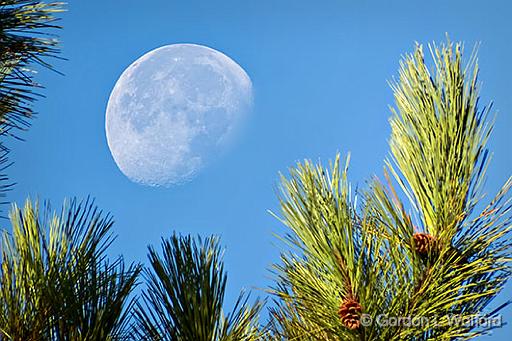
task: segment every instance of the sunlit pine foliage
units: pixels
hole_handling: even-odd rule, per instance
[[[59,214],[52,212],[48,206],[42,209],[37,205],[28,200],[23,210],[15,206],[11,212],[12,234],[4,230],[0,247],[1,255],[0,288],[0,339],[20,341],[60,340],[116,340],[126,337],[129,311],[133,301],[129,296],[140,270],[138,266],[133,265],[126,267],[121,257],[109,262],[104,253],[113,240],[110,230],[113,222],[110,216],[102,213],[89,201],[78,202],[72,201],[64,206]]]
[[[401,63],[399,79],[391,83],[397,101],[391,118],[390,159],[386,161],[385,182],[374,179],[367,190],[361,191],[359,205],[351,193],[346,167],[340,168],[339,156],[330,168],[307,161],[291,169],[289,178],[282,177],[281,220],[290,230],[283,238],[289,247],[275,268],[277,282],[273,290],[277,303],[270,313],[274,316],[270,324],[271,339],[296,340],[467,340],[488,332],[497,326],[459,323],[449,317],[458,317],[466,321],[477,316],[496,317],[507,302],[490,311],[490,303],[499,294],[510,277],[511,229],[511,202],[509,191],[512,182],[508,180],[497,195],[486,204],[483,189],[490,154],[486,146],[494,123],[489,118],[490,106],[480,107],[477,59],[475,53],[464,63],[462,45],[449,43],[431,46],[432,67],[427,66],[422,45],[417,45],[413,54],[406,55]],[[379,316],[426,318],[419,325],[383,326],[378,321]],[[347,300],[355,300],[357,304],[349,313],[342,309]],[[359,316],[359,323],[354,324],[353,316]]]

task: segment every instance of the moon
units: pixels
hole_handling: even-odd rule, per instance
[[[222,53],[206,46],[191,44],[174,44],[161,47],[147,53],[135,61],[125,70],[117,81],[112,91],[107,105],[105,126],[108,145],[115,162],[123,174],[134,182],[142,185],[167,187],[188,182],[196,176],[198,172],[228,149],[242,126],[252,107],[252,83],[248,75],[236,62]]]

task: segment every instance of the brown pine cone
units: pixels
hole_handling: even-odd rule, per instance
[[[435,237],[427,233],[415,233],[413,236],[415,247],[416,252],[421,255],[425,256],[432,252],[436,247],[436,242],[437,242]]]
[[[344,326],[352,330],[354,330],[360,327],[360,319],[362,308],[360,304],[353,298],[350,298],[343,301],[338,311],[338,314]]]

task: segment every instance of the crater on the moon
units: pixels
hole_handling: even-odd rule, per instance
[[[207,47],[190,44],[176,44],[162,47],[145,54],[126,69],[117,82],[112,92],[108,103],[106,117],[106,131],[108,144],[114,159],[121,171],[134,182],[152,186],[167,186],[188,181],[200,170],[227,147],[241,125],[252,104],[252,85],[248,76],[240,66],[224,54]]]

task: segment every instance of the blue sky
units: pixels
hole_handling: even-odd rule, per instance
[[[493,99],[499,114],[491,144],[494,154],[487,185],[488,192],[493,194],[512,172],[512,155],[509,150],[509,137],[512,124],[512,68],[510,62],[512,31],[510,20],[511,7],[504,0],[470,5],[465,1],[321,1],[195,1],[73,0],[61,23],[66,28],[61,32],[63,55],[69,61],[57,61],[56,65],[66,76],[43,71],[38,78],[46,86],[46,98],[36,104],[39,114],[31,130],[23,135],[26,141],[9,143],[15,165],[8,170],[17,185],[8,198],[21,204],[26,197],[50,199],[56,208],[67,197],[92,195],[100,207],[113,213],[116,221],[114,231],[118,237],[111,254],[123,254],[128,261],[145,261],[147,244],[158,244],[161,236],[168,236],[175,230],[185,233],[221,235],[226,249],[226,266],[229,274],[228,301],[232,301],[240,288],[262,288],[270,284],[268,268],[279,256],[272,233],[285,230],[266,210],[277,211],[276,188],[279,173],[303,158],[329,160],[338,152],[352,152],[351,181],[360,185],[373,174],[380,174],[387,149],[389,106],[394,101],[386,81],[397,74],[399,56],[412,50],[414,42],[444,41],[446,31],[453,40],[464,40],[468,47],[481,41],[480,59],[483,102]],[[122,71],[138,57],[159,46],[182,42],[208,45],[228,55],[245,69],[253,81],[255,100],[254,111],[244,134],[229,154],[188,184],[168,189],[149,188],[130,182],[117,168],[108,149],[104,131],[105,110],[109,94]],[[494,333],[493,340],[506,340],[512,329],[508,326]],[[512,320],[511,308],[504,311],[505,321]],[[510,284],[500,302],[512,293]]]

